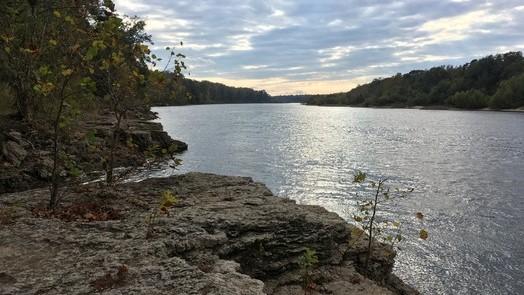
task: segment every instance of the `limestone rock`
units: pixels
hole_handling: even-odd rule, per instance
[[[4,156],[13,166],[18,167],[20,166],[23,160],[27,157],[28,153],[24,148],[23,146],[19,144],[14,141],[8,141],[4,144],[3,148],[3,152],[2,150]]]
[[[120,211],[121,219],[101,221],[80,220],[68,222],[54,218],[39,218],[30,213],[32,208],[44,206],[48,196],[48,190],[36,190],[13,194],[0,195],[0,208],[16,208],[16,220],[0,229],[0,294],[89,294],[97,292],[97,287],[104,286],[103,294],[229,294],[233,295],[284,294],[304,294],[302,272],[298,262],[306,248],[315,249],[320,261],[311,274],[316,286],[310,294],[417,294],[391,274],[394,255],[385,255],[387,248],[378,244],[371,259],[376,273],[373,277],[359,273],[360,260],[366,248],[349,246],[352,226],[336,215],[318,206],[297,205],[292,201],[274,196],[264,185],[242,177],[230,177],[199,173],[189,173],[168,178],[147,180],[139,183],[122,184],[109,191],[94,185],[71,188],[63,199],[66,206],[83,202],[93,202]],[[161,215],[150,229],[151,233],[147,239],[148,225],[145,220],[158,206],[161,192],[171,190],[179,199],[168,215]],[[123,268],[127,270],[120,281],[106,281],[119,277],[117,270]]]
[[[141,151],[145,150],[149,147],[151,147],[153,143],[151,135],[152,134],[148,131],[131,131],[129,134],[132,140],[132,142],[138,146]]]

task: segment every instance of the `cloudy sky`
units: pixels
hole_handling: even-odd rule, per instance
[[[148,33],[152,34],[155,42],[153,49],[157,55],[164,55],[163,47],[184,41],[184,46],[179,50],[188,56],[187,61],[192,78],[219,82],[234,86],[244,86],[266,90],[271,94],[326,93],[345,91],[376,78],[444,64],[458,65],[476,57],[514,50],[524,50],[524,0],[407,0],[395,1],[373,0],[188,0],[116,0],[117,8],[123,14],[139,16],[146,21]]]

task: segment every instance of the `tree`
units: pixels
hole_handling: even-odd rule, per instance
[[[402,190],[399,189],[393,190],[386,186],[387,178],[377,180],[378,182],[372,181],[368,181],[368,186],[373,189],[373,194],[370,198],[366,198],[358,201],[357,211],[352,218],[359,224],[360,228],[353,232],[351,236],[355,236],[354,242],[358,241],[367,233],[368,238],[366,255],[364,262],[364,269],[369,271],[369,264],[373,251],[373,241],[380,238],[382,242],[389,244],[393,247],[397,243],[401,242],[403,239],[401,232],[401,225],[400,221],[384,218],[378,219],[380,211],[380,205],[398,198],[404,198],[409,194],[413,192],[413,188]],[[356,171],[353,182],[359,184],[364,184],[367,178],[366,174],[360,171]],[[427,239],[428,235],[426,230],[422,229],[419,236],[423,239]],[[415,216],[420,220],[424,217],[419,211]],[[362,197],[357,194],[357,198]]]
[[[449,66],[434,67],[428,70],[415,70],[403,75],[399,74],[385,79],[375,79],[370,83],[359,86],[346,93],[310,96],[308,104],[328,105],[399,106],[426,105],[447,105],[462,108],[480,108],[489,106],[497,108],[504,107],[514,107],[524,106],[524,102],[520,98],[518,94],[512,95],[513,90],[518,92],[518,84],[510,82],[511,86],[503,82],[524,73],[524,59],[521,52],[507,52],[509,53],[488,56],[457,67]],[[497,98],[491,99],[489,98],[501,89]]]
[[[524,106],[524,74],[521,74],[510,79],[502,81],[497,91],[491,98],[489,102],[490,107],[499,109],[510,108],[515,108],[520,106]]]
[[[30,122],[37,110],[42,105],[39,99],[43,96],[35,92],[34,86],[39,83],[38,80],[41,73],[40,69],[53,63],[56,57],[61,58],[55,53],[63,48],[62,39],[81,36],[88,32],[89,19],[93,17],[92,13],[101,11],[99,2],[95,0],[87,0],[78,5],[76,1],[59,0],[42,2],[18,0],[7,0],[2,6],[1,10],[0,27],[0,78],[7,83],[14,94],[16,109],[20,117]],[[48,85],[41,90],[51,92]],[[66,12],[66,15],[62,17],[62,12]]]
[[[472,109],[486,107],[488,103],[489,97],[482,92],[478,90],[474,89],[470,89],[470,90],[458,92],[449,98],[448,102],[452,105],[461,108],[468,108]]]
[[[93,33],[90,22],[95,16],[92,12],[99,12],[101,7],[97,1],[85,1],[78,5],[76,1],[63,0],[38,3],[31,1],[9,1],[4,7],[6,18],[2,17],[2,26],[0,35],[2,42],[0,53],[2,68],[2,75],[14,93],[18,113],[21,117],[30,122],[36,119],[41,125],[49,127],[52,133],[52,155],[53,163],[50,190],[49,208],[53,208],[57,205],[60,179],[59,174],[65,160],[62,156],[60,144],[63,136],[63,131],[74,120],[70,118],[76,114],[74,107],[85,96],[82,88],[86,81],[86,63],[84,59],[86,44]]]
[[[97,93],[101,106],[107,106],[113,115],[115,120],[112,130],[112,134],[109,140],[109,149],[105,164],[106,172],[106,182],[111,185],[114,180],[113,174],[114,166],[114,155],[116,147],[119,143],[122,125],[129,111],[145,105],[145,100],[143,90],[147,73],[147,65],[149,50],[144,43],[150,41],[150,37],[143,32],[144,22],[134,19],[126,21],[116,15],[112,6],[107,19],[96,26],[97,35],[88,48],[86,56],[86,60],[91,64],[89,70],[93,75],[96,83]]]

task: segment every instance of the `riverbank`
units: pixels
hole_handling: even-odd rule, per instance
[[[477,109],[459,108],[442,105],[420,106],[409,106],[397,105],[375,106],[353,105],[326,104],[318,105],[320,104],[314,104],[302,103],[302,105],[311,106],[334,107],[341,107],[364,108],[389,109],[408,109],[431,110],[439,110],[462,111],[481,111],[504,112],[511,112],[524,113],[524,108],[506,109],[497,109],[485,108]]]
[[[160,179],[149,179],[142,182],[118,185],[109,190],[96,184],[67,188],[61,207],[54,213],[44,210],[49,192],[44,189],[0,195],[1,220],[0,235],[0,294],[85,294],[103,290],[105,294],[242,294],[303,294],[304,271],[299,262],[306,249],[316,250],[319,262],[311,269],[308,287],[312,294],[417,294],[415,290],[405,285],[391,273],[395,254],[386,246],[377,244],[368,273],[362,270],[365,253],[365,240],[353,243],[355,228],[336,215],[318,206],[297,205],[293,201],[275,196],[262,184],[254,182],[249,178],[220,176],[210,174],[191,173]],[[146,220],[159,206],[160,194],[167,190],[177,196],[177,201],[167,214],[160,214],[151,227]]]
[[[34,188],[45,187],[49,182],[53,165],[51,153],[53,144],[52,135],[49,130],[39,129],[38,124],[28,124],[10,116],[1,116],[0,121],[2,128],[0,135],[0,188],[0,193],[16,192]],[[81,119],[70,133],[62,139],[63,152],[62,161],[66,163],[61,175],[65,182],[69,182],[76,178],[85,181],[100,177],[101,173],[95,171],[104,171],[104,163],[108,153],[108,144],[113,131],[114,119],[111,113],[107,112]],[[138,111],[130,114],[120,131],[120,141],[116,149],[115,162],[115,167],[134,167],[143,165],[147,159],[147,154],[153,150],[157,154],[162,150],[174,148],[174,152],[180,153],[187,150],[187,144],[171,138],[163,129],[161,123],[149,122],[156,117],[154,113],[147,111]]]

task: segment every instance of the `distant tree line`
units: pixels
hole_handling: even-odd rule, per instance
[[[348,92],[325,95],[311,95],[307,101],[308,104],[317,105],[388,106],[428,106],[435,105],[474,109],[489,107],[495,109],[517,108],[524,106],[524,60],[522,52],[510,52],[503,54],[491,55],[480,59],[476,59],[462,66],[441,66],[432,68],[428,70],[415,70],[403,75],[399,73],[392,77],[381,79],[376,79],[370,83],[359,86]]]
[[[198,81],[186,78],[184,78],[176,83],[170,84],[159,89],[152,84],[149,90],[149,96],[153,105],[177,105],[200,104],[235,103],[266,103],[271,101],[271,96],[263,90],[259,91],[249,88],[233,87],[218,83],[207,81]],[[157,73],[160,75],[164,75],[166,80],[170,80],[172,73]]]
[[[271,102],[278,103],[303,103],[307,101],[309,97],[309,95],[299,94],[295,95],[284,95],[272,96],[271,101]]]

